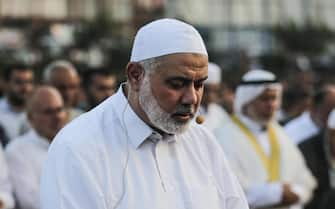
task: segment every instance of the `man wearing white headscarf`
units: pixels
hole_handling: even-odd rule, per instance
[[[275,121],[275,113],[280,106],[281,85],[272,73],[262,70],[251,70],[243,76],[242,80],[237,89],[235,104],[235,114],[232,118],[233,122],[225,125],[216,130],[217,137],[223,148],[231,165],[241,184],[246,194],[250,208],[269,208],[296,209],[300,208],[310,199],[312,191],[315,186],[315,181],[305,164],[300,152]]]
[[[127,82],[121,85],[118,92],[90,111],[82,115],[60,131],[51,145],[41,180],[41,203],[42,209],[157,209],[169,209],[173,208],[188,209],[248,209],[247,203],[241,188],[226,162],[224,154],[212,135],[200,125],[191,122],[200,104],[207,73],[208,58],[206,48],[200,35],[193,26],[174,19],[160,19],[143,26],[136,35],[130,60],[126,68]]]
[[[217,64],[209,62],[208,65],[208,77],[205,83],[204,89],[204,93],[199,113],[204,116],[204,121],[203,125],[207,127],[208,129],[212,131],[221,125],[226,123],[230,121],[230,115],[225,111],[223,107],[218,104],[219,98],[219,94],[221,82],[221,68]]]

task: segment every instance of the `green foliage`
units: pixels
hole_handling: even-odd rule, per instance
[[[76,29],[75,34],[76,44],[83,47],[83,48],[87,48],[91,43],[96,41],[104,37],[112,37],[118,34],[118,33],[120,29],[120,25],[111,21],[108,17],[101,15],[100,14],[97,18],[91,21],[85,22],[82,23],[81,26]]]
[[[278,25],[273,28],[274,35],[282,44],[285,48],[292,52],[302,52],[312,54],[317,54],[323,52],[326,48],[327,44],[334,39],[335,33],[325,25],[311,23],[307,23],[301,26],[292,22],[284,25]]]

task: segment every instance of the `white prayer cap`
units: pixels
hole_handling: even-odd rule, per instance
[[[333,109],[328,116],[328,118],[327,125],[329,129],[335,129],[335,109]]]
[[[235,113],[242,113],[242,109],[245,105],[249,103],[255,99],[260,95],[267,89],[273,89],[273,88],[277,89],[281,91],[282,87],[281,85],[276,79],[275,75],[272,73],[264,70],[256,69],[257,70],[252,70],[248,72],[243,76],[242,80],[237,89],[236,92],[234,104],[234,109]]]
[[[217,64],[210,62],[208,64],[208,77],[205,82],[205,84],[220,84],[221,80],[221,69]]]
[[[131,54],[130,61],[135,62],[142,61],[147,59],[161,56],[166,55],[178,53],[193,53],[202,54],[208,56],[206,48],[204,43],[198,31],[192,26],[188,24],[178,20],[165,18],[154,21],[140,28],[135,37]]]

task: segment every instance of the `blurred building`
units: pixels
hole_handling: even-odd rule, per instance
[[[102,25],[100,29],[113,27],[113,35],[118,36],[116,41],[109,41],[103,37],[94,44],[90,43],[85,47],[93,48],[93,54],[100,48],[99,44],[105,47],[124,48],[119,44],[129,43],[138,27],[151,20],[160,17],[177,17],[191,23],[197,27],[205,39],[209,50],[220,53],[226,51],[244,49],[249,56],[256,56],[269,52],[278,46],[272,32],[273,26],[293,22],[298,25],[303,25],[307,23],[323,24],[335,30],[335,17],[333,13],[335,6],[335,0],[0,0],[0,20],[13,19],[27,20],[34,22],[31,27],[33,31],[44,32],[37,21],[51,21],[50,27],[46,30],[50,35],[42,38],[42,45],[48,47],[51,55],[58,55],[64,52],[60,49],[65,46],[73,47],[73,33],[83,29],[82,25],[74,25],[74,21],[86,21],[91,22],[102,17],[106,20],[112,21],[114,25]],[[22,27],[15,30],[11,27],[0,30],[0,49],[4,44],[19,47],[23,46],[25,36],[19,33]],[[90,42],[96,38],[89,33]],[[78,51],[74,51],[75,56],[80,58]],[[98,31],[99,25],[92,29]],[[58,20],[62,23],[54,25]],[[84,38],[82,43],[88,42]],[[87,60],[84,55],[83,60]]]

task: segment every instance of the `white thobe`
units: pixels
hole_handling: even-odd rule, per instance
[[[26,116],[26,113],[24,111],[20,112],[17,112],[12,109],[9,104],[7,98],[2,98],[0,101],[0,123],[1,125],[4,129],[8,138],[11,140],[27,132],[30,128],[30,126]]]
[[[309,112],[306,111],[298,117],[294,119],[287,123],[284,127],[284,129],[288,136],[292,139],[295,144],[299,144],[308,139],[314,136],[319,133],[320,129],[313,121],[311,117]]]
[[[191,127],[183,134],[164,136],[164,139],[156,140],[149,139],[153,132],[151,128],[139,118],[129,105],[120,87],[118,92],[91,111],[80,116],[60,131],[51,145],[41,180],[41,203],[42,209],[133,209],[202,209],[206,208],[215,209],[248,209],[247,203],[242,190],[227,164],[222,150],[211,134],[199,125],[192,123]]]
[[[208,111],[203,111],[204,113],[204,117],[205,119],[203,125],[209,129],[209,130],[214,131],[216,128],[221,126],[226,123],[231,122],[230,116],[229,115],[220,105],[213,103],[212,103],[208,105],[207,110]]]
[[[0,144],[0,199],[3,203],[4,205],[3,209],[10,209],[14,208],[14,200],[12,194],[12,189],[9,178],[8,173],[7,162],[6,164],[5,158],[2,147]]]
[[[237,176],[246,194],[249,204],[251,208],[259,208],[280,203],[283,189],[283,183],[288,183],[300,199],[299,203],[288,207],[282,207],[288,209],[295,209],[302,208],[302,205],[309,200],[316,185],[316,181],[309,170],[306,166],[303,158],[300,152],[276,122],[272,124],[275,129],[280,149],[280,179],[276,182],[268,182],[268,175],[261,159],[250,141],[235,123],[228,123],[215,131],[216,135],[226,154],[229,162],[234,172]],[[270,155],[271,149],[267,133],[261,129],[261,125],[247,118],[240,115],[239,117],[243,124],[253,133],[266,155]]]
[[[10,172],[10,177],[14,190],[14,192],[21,209],[39,209],[40,176],[42,171],[43,164],[47,157],[49,143],[47,139],[40,136],[34,130],[30,130],[29,132],[22,136],[12,141],[6,148],[5,152],[7,159],[8,165]]]

